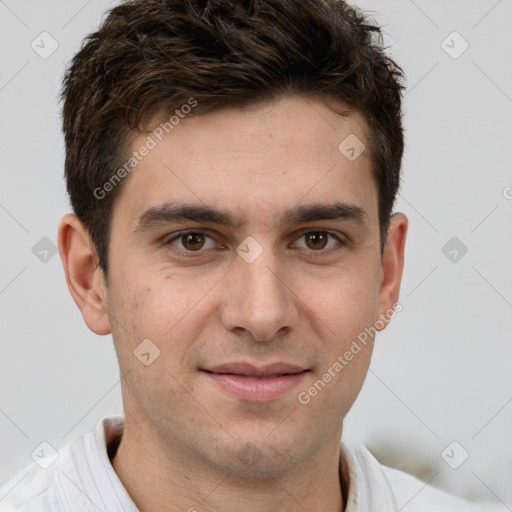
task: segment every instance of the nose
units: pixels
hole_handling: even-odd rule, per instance
[[[262,343],[271,341],[283,334],[290,332],[296,324],[299,318],[298,307],[298,298],[293,292],[293,284],[290,278],[290,272],[286,273],[274,255],[271,249],[264,249],[262,254],[254,261],[249,263],[238,257],[233,268],[226,277],[228,281],[224,287],[225,295],[222,303],[220,315],[224,328],[232,332],[249,332],[253,340]]]

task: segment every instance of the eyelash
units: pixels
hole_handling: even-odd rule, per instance
[[[191,229],[191,230],[181,231],[165,241],[163,245],[166,246],[173,246],[173,242],[180,239],[187,234],[196,234],[203,235],[207,238],[214,239],[205,232]],[[332,232],[325,230],[307,230],[300,233],[297,240],[308,234],[315,233],[327,234],[330,237],[335,239],[339,244],[338,249],[346,245],[346,244],[339,236]],[[195,258],[193,257],[200,257],[207,250],[200,249],[196,251],[185,251],[174,248],[173,251],[179,256]],[[321,249],[317,250],[309,249],[304,249],[311,253],[307,256],[313,258],[327,254],[336,249],[334,246],[325,250]]]

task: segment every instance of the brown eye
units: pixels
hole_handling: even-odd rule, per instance
[[[181,238],[182,244],[185,249],[192,251],[196,251],[202,248],[204,244],[205,240],[204,234],[198,233],[192,232],[194,233],[187,233],[182,235]]]
[[[331,249],[335,250],[336,246],[340,248],[345,245],[342,239],[335,234],[327,231],[308,231],[302,233],[295,243],[295,247],[308,250],[312,253],[317,252],[320,254],[328,253]]]
[[[323,249],[326,246],[329,234],[325,232],[312,232],[304,235],[306,240],[306,243],[310,249],[317,250]]]
[[[212,237],[203,232],[196,231],[180,232],[175,236],[165,242],[165,245],[175,247],[179,254],[195,253],[204,253],[208,249],[212,249],[215,247],[215,243]]]
[[[181,241],[184,247],[190,251],[196,251],[200,249],[204,244],[204,235],[200,233],[187,233],[181,237]]]

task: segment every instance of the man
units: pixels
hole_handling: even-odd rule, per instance
[[[465,502],[429,487],[417,494],[418,480],[380,465],[366,449],[351,451],[341,443],[343,420],[360,391],[368,369],[376,332],[384,328],[397,310],[408,219],[392,211],[399,184],[403,142],[401,119],[402,70],[383,52],[379,31],[356,9],[338,0],[137,0],[114,7],[97,33],[90,35],[68,69],[63,90],[63,123],[66,142],[66,179],[74,214],[65,215],[59,227],[59,247],[68,287],[88,327],[98,335],[112,334],[121,372],[125,418],[107,418],[92,432],[60,450],[59,458],[45,470],[33,465],[25,478],[5,483],[1,509],[28,511],[322,511],[423,511],[492,510]]]

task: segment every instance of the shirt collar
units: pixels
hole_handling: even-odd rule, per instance
[[[123,432],[124,421],[122,417],[114,417],[112,418],[106,418],[99,423],[96,429],[95,434],[104,467],[116,492],[118,498],[124,511],[137,512],[137,509],[128,494],[109,460],[114,454]],[[345,507],[343,512],[360,512],[366,508],[363,503],[365,497],[360,495],[360,491],[364,493],[364,474],[359,470],[355,459],[348,447],[341,442],[340,458],[339,463],[340,486],[344,489],[344,503]],[[363,485],[363,489],[360,488],[360,483]]]

